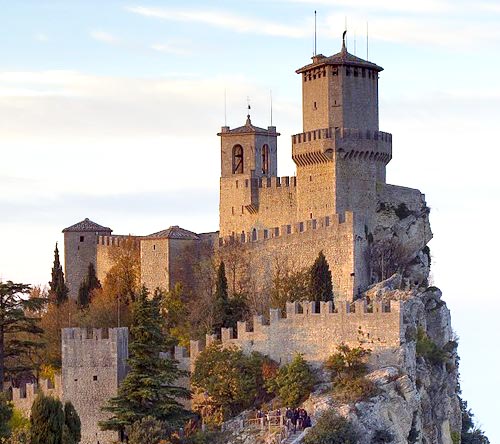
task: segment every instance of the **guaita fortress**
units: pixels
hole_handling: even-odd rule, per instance
[[[344,43],[340,52],[332,56],[315,55],[310,63],[297,70],[302,82],[303,130],[292,136],[292,157],[296,167],[296,176],[279,177],[277,161],[278,134],[276,126],[261,128],[254,125],[249,114],[244,125],[236,128],[222,127],[218,135],[221,141],[220,224],[218,233],[195,233],[176,226],[148,235],[132,237],[140,250],[141,280],[151,291],[158,287],[171,289],[178,281],[196,294],[197,285],[195,269],[197,263],[213,255],[223,260],[228,248],[236,244],[248,261],[247,266],[259,291],[269,288],[276,260],[285,261],[298,269],[310,266],[322,250],[332,270],[334,303],[287,303],[285,314],[278,310],[256,314],[251,322],[239,322],[236,331],[224,328],[220,335],[223,344],[233,344],[249,352],[258,351],[284,364],[298,351],[314,365],[319,365],[343,342],[355,346],[360,344],[374,350],[374,357],[390,356],[405,340],[404,301],[367,299],[360,296],[377,280],[373,262],[373,251],[376,245],[385,242],[404,246],[405,267],[401,271],[407,289],[427,284],[430,261],[427,243],[432,238],[424,195],[418,190],[386,183],[386,167],[392,157],[392,135],[379,130],[378,81],[382,67],[349,54]],[[103,417],[98,407],[114,394],[125,373],[128,337],[126,329],[94,330],[66,329],[63,334],[63,363],[61,396],[72,401],[83,419],[83,443],[90,443],[98,437],[104,442],[110,437],[97,429],[97,421]],[[65,274],[71,297],[76,298],[90,262],[95,265],[99,279],[103,280],[111,265],[111,251],[130,236],[112,234],[112,229],[86,219],[64,230]],[[203,341],[192,341],[190,351],[176,346],[175,356],[183,368],[192,369],[196,356],[216,338],[210,335]],[[395,354],[386,362],[397,362]]]

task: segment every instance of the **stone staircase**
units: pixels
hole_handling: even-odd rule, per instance
[[[290,434],[286,440],[281,443],[284,444],[292,444],[295,440],[295,439],[299,437],[299,435],[303,432],[298,431],[297,432]]]

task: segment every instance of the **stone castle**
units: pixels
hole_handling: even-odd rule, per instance
[[[372,283],[372,272],[368,258],[371,243],[377,235],[386,212],[380,210],[403,208],[410,214],[416,214],[426,210],[425,198],[418,190],[386,184],[386,166],[392,157],[392,135],[379,130],[378,93],[378,77],[383,68],[348,53],[344,42],[340,52],[330,57],[315,55],[311,63],[297,70],[302,82],[303,132],[292,136],[292,156],[298,173],[292,177],[279,177],[277,161],[277,132],[275,127],[260,128],[253,125],[248,114],[245,125],[234,129],[224,126],[218,134],[221,140],[220,223],[218,232],[199,234],[174,226],[150,235],[132,237],[140,250],[141,280],[150,290],[160,287],[170,289],[179,281],[189,286],[193,279],[192,268],[203,256],[219,253],[224,256],[224,246],[233,241],[239,242],[246,255],[255,280],[263,290],[271,282],[273,262],[278,258],[293,263],[294,269],[310,266],[320,251],[324,252],[332,271],[334,292],[337,300],[351,301]],[[111,229],[86,219],[64,230],[65,273],[71,296],[76,297],[80,283],[86,274],[89,262],[94,264],[101,281],[111,266],[110,250],[128,236],[113,235]],[[415,254],[422,249],[432,236],[429,227],[423,236],[413,238]]]
[[[373,355],[393,354],[405,337],[402,301],[375,301],[368,306],[365,299],[356,300],[375,280],[370,259],[374,244],[385,239],[397,239],[406,246],[405,259],[413,268],[408,278],[413,285],[426,283],[430,263],[425,246],[432,237],[424,195],[419,190],[386,184],[386,166],[392,157],[392,135],[379,131],[378,80],[382,67],[349,54],[344,43],[340,52],[330,57],[315,54],[311,63],[297,70],[302,82],[303,132],[292,136],[292,155],[298,173],[292,177],[277,176],[277,127],[260,128],[253,125],[248,114],[245,125],[234,129],[224,126],[218,134],[221,140],[220,223],[218,232],[198,234],[176,226],[145,236],[113,235],[111,229],[86,219],[64,230],[65,274],[71,297],[75,298],[91,262],[102,282],[112,265],[113,250],[127,240],[135,245],[140,256],[141,282],[152,291],[158,287],[170,289],[179,282],[195,290],[193,268],[199,262],[214,255],[223,259],[227,246],[236,244],[247,259],[247,267],[261,291],[266,291],[272,278],[274,265],[279,258],[298,269],[310,266],[320,251],[324,252],[332,272],[335,303],[287,303],[285,316],[278,310],[271,310],[268,322],[261,316],[253,316],[253,323],[240,322],[236,331],[223,329],[220,336],[223,344],[234,345],[248,352],[258,351],[280,362],[286,362],[298,351],[311,363],[320,364],[342,342],[352,345],[362,344],[376,351]],[[63,331],[63,361],[62,378],[58,392],[63,399],[71,400],[82,418],[84,444],[113,439],[97,429],[97,421],[102,418],[101,405],[114,394],[126,371],[128,336],[126,329],[95,330],[67,329]],[[197,355],[216,338],[209,334],[205,341],[191,341],[190,351],[177,346],[174,355],[184,369],[192,369]],[[35,389],[31,388],[23,395],[15,393],[25,403]]]

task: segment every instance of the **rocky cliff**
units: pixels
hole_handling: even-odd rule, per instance
[[[359,444],[366,444],[379,442],[431,444],[452,444],[457,441],[461,427],[461,415],[457,391],[458,385],[457,348],[450,322],[450,313],[445,303],[441,298],[441,291],[433,286],[423,291],[403,291],[393,288],[400,277],[394,276],[392,279],[377,285],[367,293],[373,299],[405,299],[404,320],[405,335],[401,346],[385,359],[373,359],[370,372],[367,377],[373,381],[379,389],[379,393],[374,397],[351,405],[336,403],[331,393],[314,393],[304,406],[316,418],[326,410],[334,410],[351,421],[359,433]],[[385,437],[392,437],[392,441],[376,441],[375,434],[379,431],[386,431]]]

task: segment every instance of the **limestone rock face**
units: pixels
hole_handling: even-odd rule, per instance
[[[359,444],[372,444],[374,434],[379,430],[389,432],[395,444],[452,444],[452,432],[459,432],[461,428],[461,417],[457,389],[458,376],[456,346],[451,327],[449,311],[441,297],[440,289],[432,287],[420,293],[410,292],[405,293],[404,324],[405,332],[404,339],[397,354],[398,358],[397,364],[392,360],[385,365],[379,358],[376,362],[376,368],[367,376],[379,389],[379,394],[371,399],[351,405],[340,405],[335,403],[330,393],[313,394],[305,404],[305,408],[312,413],[315,420],[323,411],[334,409],[341,415],[351,420],[359,432]],[[419,329],[426,332],[427,336],[445,353],[444,361],[432,363],[416,353],[416,340]],[[387,296],[401,296],[402,291],[393,289],[394,279],[371,290],[380,298]]]

